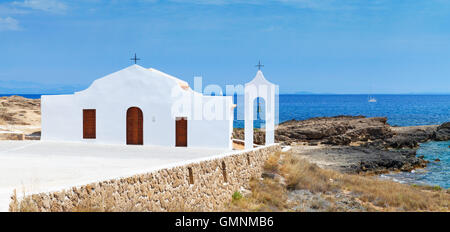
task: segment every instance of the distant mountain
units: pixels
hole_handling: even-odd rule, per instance
[[[299,91],[292,93],[294,94],[303,95],[307,95],[316,94],[316,93],[305,91]]]
[[[281,94],[285,94],[300,95],[332,95],[335,93],[321,93],[306,91],[294,91],[292,92],[281,92]]]

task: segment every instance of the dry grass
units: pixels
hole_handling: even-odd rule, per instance
[[[290,153],[277,153],[269,157],[265,165],[265,171],[280,174],[284,179],[285,185],[275,179],[253,180],[251,184],[251,194],[238,201],[234,201],[229,208],[233,210],[265,210],[269,209],[282,210],[289,210],[287,203],[283,202],[286,198],[287,191],[297,189],[297,190],[304,189],[314,193],[322,193],[326,195],[338,191],[350,194],[357,197],[355,198],[369,210],[380,211],[449,211],[450,197],[450,192],[437,187],[423,186],[412,186],[379,179],[375,177],[345,174],[330,170],[323,169],[305,160],[301,159]]]
[[[279,211],[282,209],[288,208],[287,201],[287,197],[286,190],[281,184],[274,180],[269,178],[265,178],[261,180],[252,179],[250,183],[251,189],[252,191],[250,196],[245,196],[240,199],[233,199],[232,203],[227,206],[229,211],[252,211]]]
[[[287,190],[284,185],[280,183],[277,179],[265,178],[261,179],[252,179],[249,184],[251,189],[251,192],[249,196],[245,196],[239,199],[233,199],[232,203],[227,206],[229,211],[279,211],[285,209],[289,207],[287,200]],[[266,160],[264,165],[264,169],[266,172],[277,173],[279,172],[280,161],[281,153],[275,153]]]
[[[270,156],[268,158],[264,164],[263,169],[264,167],[264,171],[268,172],[277,173],[280,165],[280,159],[281,153],[277,152]]]
[[[38,210],[29,198],[18,199],[17,192],[15,189],[11,198],[12,199],[10,204],[9,207],[9,212],[37,212]],[[23,193],[23,196],[25,196],[25,193]]]
[[[342,174],[334,171],[322,169],[317,166],[306,161],[296,158],[291,154],[287,154],[285,158],[285,162],[281,170],[284,175],[291,175],[292,180],[291,185],[296,184],[295,189],[307,189],[313,192],[325,192],[338,190],[349,191],[356,194],[361,201],[380,207],[388,211],[449,211],[450,196],[447,192],[438,188],[431,188],[431,191],[425,188],[419,188],[390,181],[377,179],[376,177]]]

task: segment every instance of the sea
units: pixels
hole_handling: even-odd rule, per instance
[[[279,95],[276,100],[278,103],[276,121],[282,122],[293,119],[302,120],[314,117],[326,117],[342,115],[362,115],[370,117],[387,117],[389,125],[402,126],[429,125],[441,124],[450,120],[450,95],[370,95],[378,101],[368,103],[369,96],[364,94],[358,95],[313,95]],[[436,185],[446,188],[450,188],[450,141],[443,142],[432,142],[422,143],[416,155],[424,155],[425,159],[431,162],[426,168],[404,173],[393,173],[382,175],[381,178],[385,178],[404,183],[410,183],[432,185]],[[243,117],[244,113],[243,108],[243,97],[235,96],[234,100],[237,105],[234,124],[234,128],[243,128],[244,124]],[[254,125],[256,128],[264,126],[264,108],[264,103],[262,99],[255,101],[254,113],[255,117]],[[24,97],[36,99],[40,98],[41,94],[18,94]],[[10,95],[0,95],[1,96],[11,96]],[[436,162],[437,158],[441,161]]]

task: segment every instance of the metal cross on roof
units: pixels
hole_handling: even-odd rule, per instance
[[[139,59],[140,61],[140,58],[137,58],[136,53],[135,53],[133,58],[129,59],[132,60],[133,60],[135,64],[136,64]]]
[[[257,65],[254,66],[259,68],[257,69],[260,70],[262,66],[263,68],[264,66],[264,64],[263,66],[259,60]]]

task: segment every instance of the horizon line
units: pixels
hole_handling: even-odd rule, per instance
[[[312,93],[314,92],[308,93],[291,93],[287,92],[285,93],[281,93],[278,95],[450,95],[450,92],[446,93],[447,92],[439,93],[441,92],[433,93],[424,92],[414,93],[415,92],[409,93]],[[69,94],[73,94],[76,92],[58,92],[56,93],[0,93],[0,96],[4,96],[23,95],[60,95]],[[224,96],[233,96],[231,95],[221,95]],[[242,94],[235,94],[238,95],[244,95]]]

